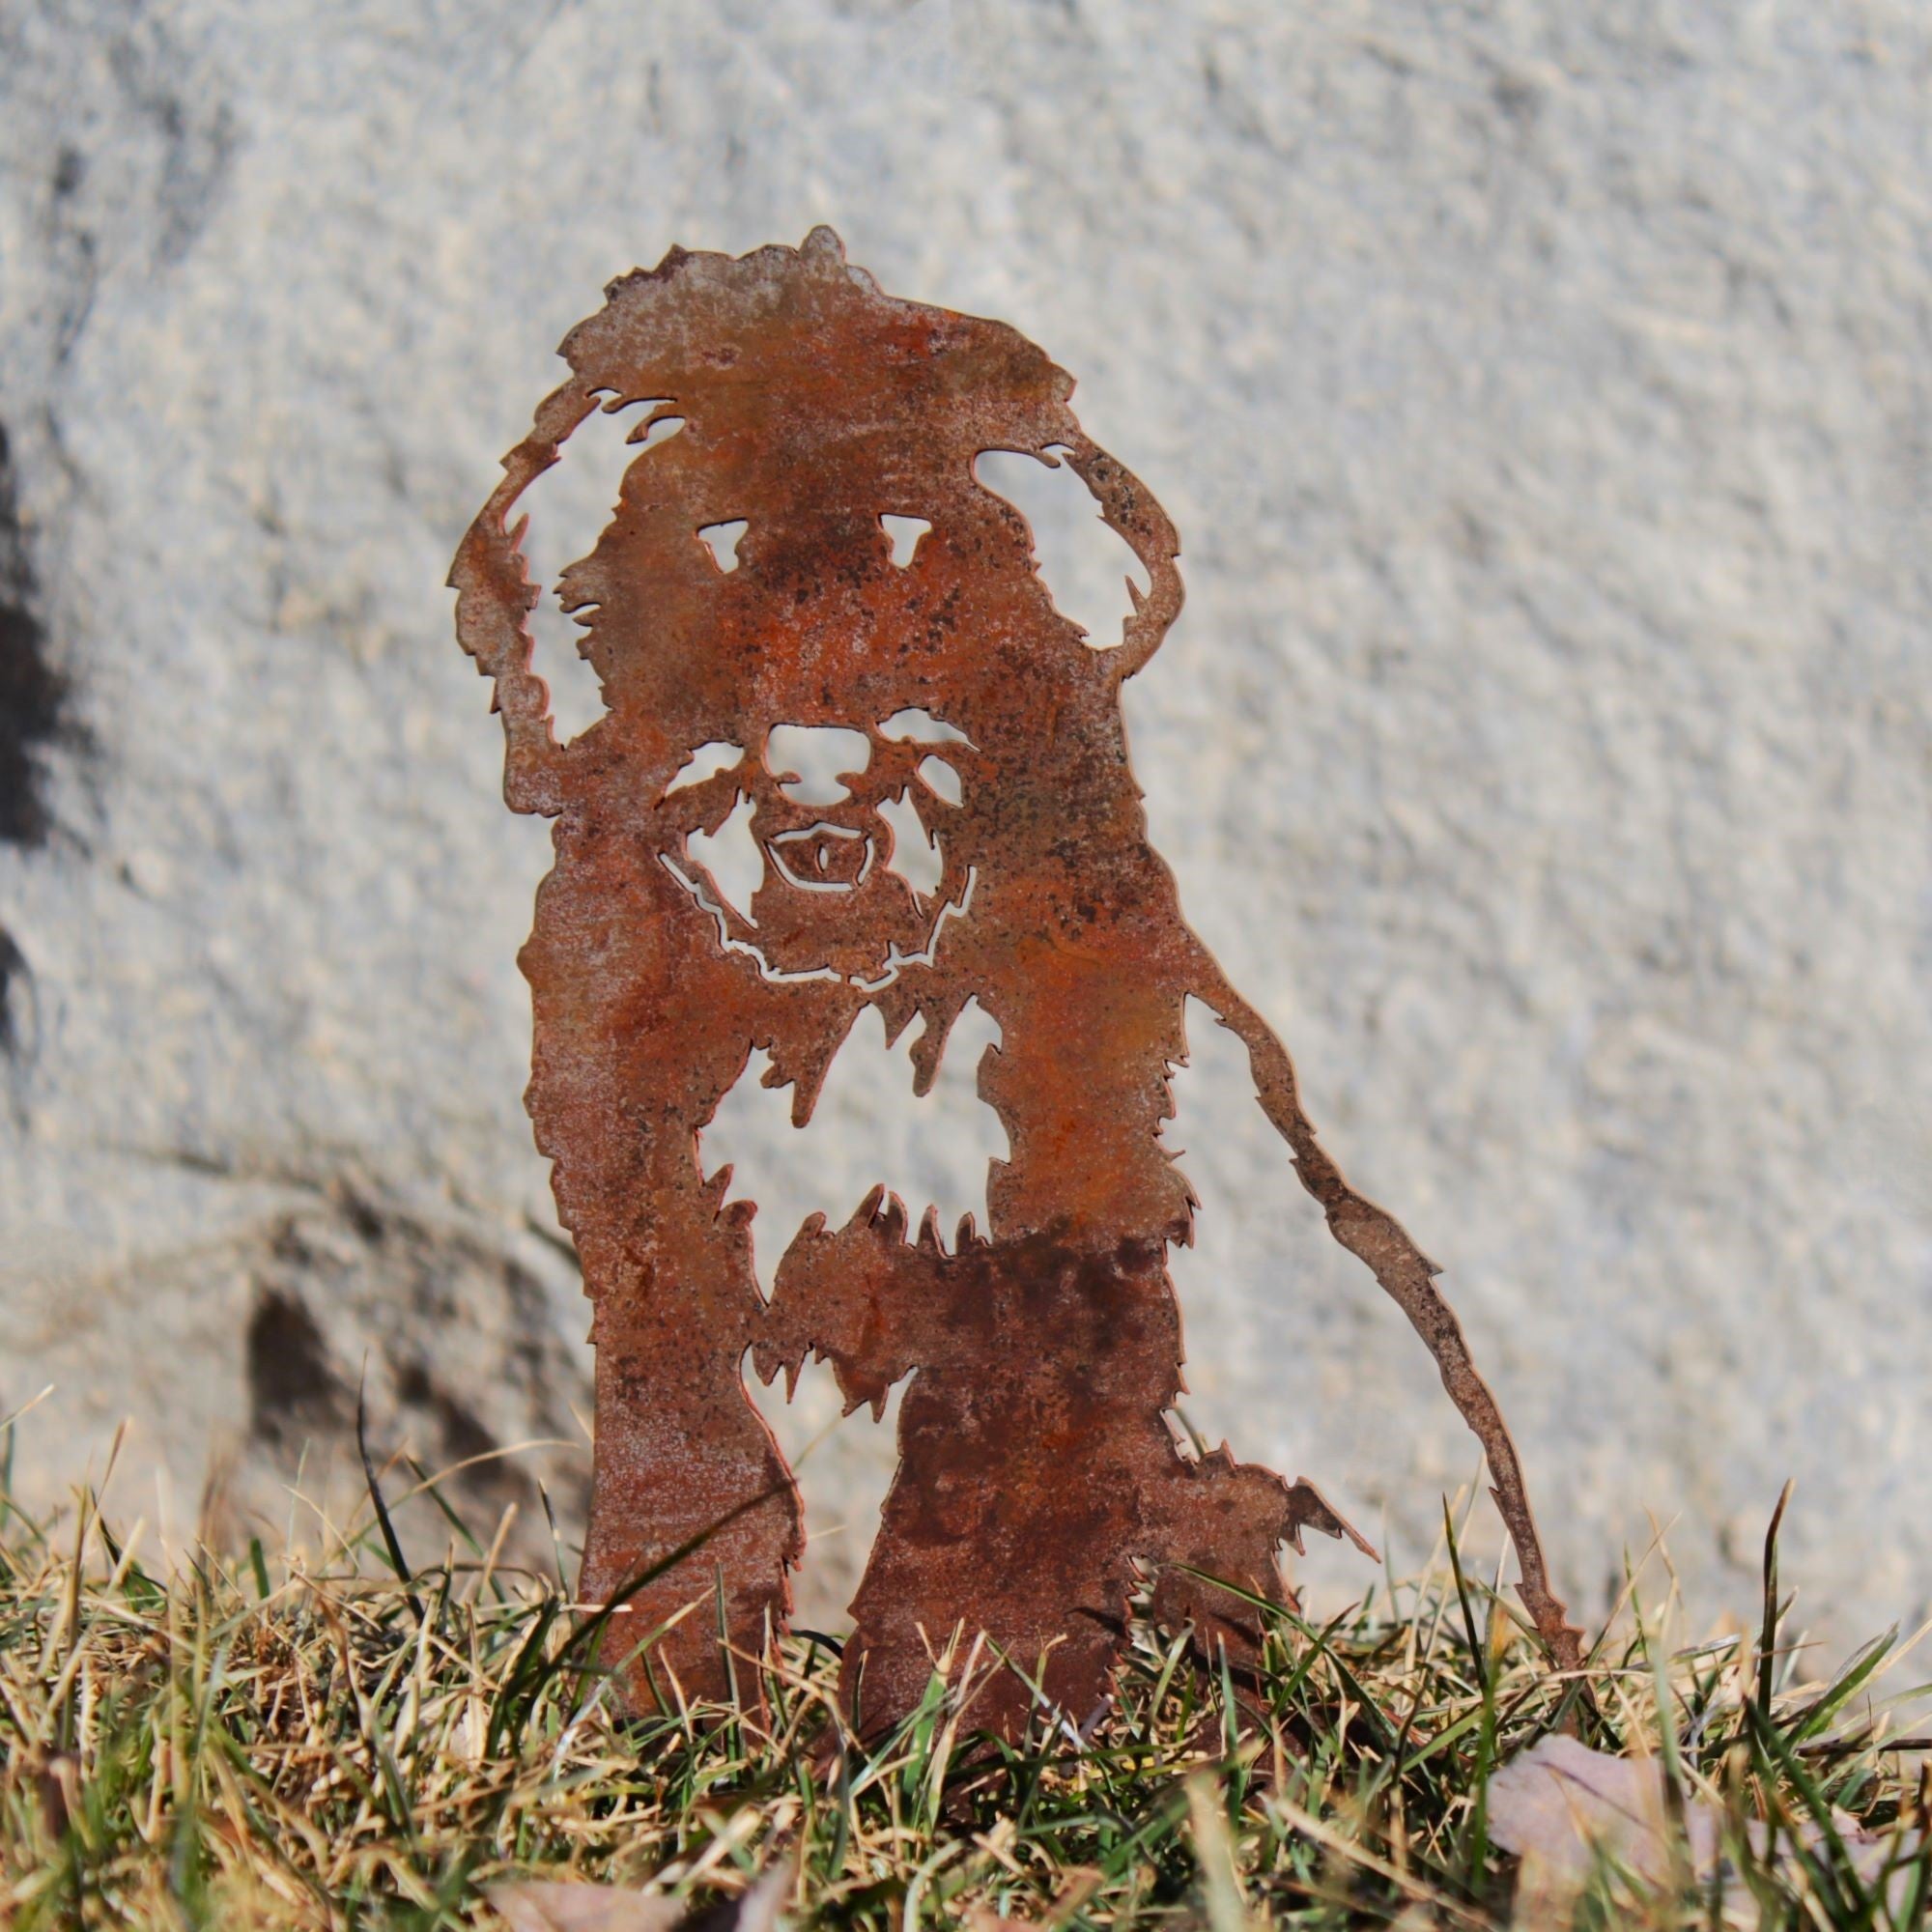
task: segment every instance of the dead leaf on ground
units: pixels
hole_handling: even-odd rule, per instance
[[[1670,1878],[1672,1848],[1662,1767],[1658,1759],[1623,1759],[1593,1750],[1567,1735],[1543,1738],[1496,1773],[1489,1789],[1489,1830],[1495,1844],[1522,1860],[1517,1897],[1518,1922],[1538,1923],[1558,1914],[1582,1889],[1600,1854],[1656,1887]],[[1833,1812],[1833,1823],[1858,1875],[1868,1884],[1879,1878],[1891,1859],[1911,1855],[1919,1840],[1865,1831],[1845,1813]],[[1707,1878],[1724,1854],[1719,1815],[1709,1800],[1690,1793],[1684,1805],[1685,1858],[1692,1876]],[[1752,1845],[1761,1855],[1768,1841],[1763,1824],[1753,1821],[1747,1828]],[[1822,1842],[1824,1832],[1812,1823],[1799,1834],[1806,1850]]]
[[[1388,1926],[1387,1932],[1439,1932],[1441,1921],[1433,1908],[1425,1901],[1417,1900],[1410,1903]]]
[[[488,1889],[489,1901],[514,1932],[782,1932],[788,1921],[782,1908],[795,1875],[788,1861],[766,1871],[741,1895],[692,1911],[684,1900],[585,1882],[533,1881],[502,1884]]]
[[[488,1900],[515,1932],[671,1932],[687,1918],[687,1907],[680,1900],[583,1882],[515,1882],[491,1888]]]

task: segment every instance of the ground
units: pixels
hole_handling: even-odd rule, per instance
[[[1000,1921],[1073,1927],[1437,1924],[1920,1926],[1932,1892],[1918,1768],[1927,1740],[1899,1734],[1888,1638],[1823,1681],[1785,1624],[1770,1537],[1764,1625],[1686,1643],[1666,1554],[1631,1564],[1622,1603],[1578,1679],[1552,1676],[1509,1601],[1464,1569],[1455,1518],[1419,1580],[1386,1587],[1326,1625],[1275,1614],[1259,1682],[1193,1666],[1184,1648],[1138,1632],[1114,1708],[1080,1734],[1043,1720],[1019,1748],[989,1745],[941,1682],[900,1732],[871,1751],[845,1736],[832,1705],[828,1640],[796,1636],[762,1673],[747,1661],[739,1708],[694,1708],[627,1726],[611,1719],[558,1577],[513,1571],[451,1511],[441,1560],[403,1550],[385,1506],[423,1478],[376,1470],[360,1520],[272,1554],[254,1542],[231,1561],[208,1552],[154,1576],[86,1492],[62,1519],[34,1521],[0,1489],[0,1923],[15,1926],[499,1926],[504,1885],[533,1879],[636,1889],[715,1913],[774,1869],[793,1925],[992,1928]],[[1634,1762],[1663,1793],[1657,1843],[1596,1857],[1577,1890],[1507,1854],[1503,1768],[1549,1739]]]

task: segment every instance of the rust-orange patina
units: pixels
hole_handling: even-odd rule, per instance
[[[528,1102],[594,1305],[597,1450],[582,1597],[608,1603],[689,1543],[698,1547],[634,1593],[605,1648],[631,1704],[727,1688],[728,1645],[751,1657],[783,1625],[804,1535],[796,1488],[742,1380],[747,1352],[764,1379],[827,1357],[852,1407],[906,1378],[897,1471],[856,1603],[842,1693],[871,1733],[915,1704],[950,1633],[983,1634],[1020,1668],[989,1679],[973,1719],[1010,1733],[1040,1694],[1079,1719],[1102,1700],[1136,1594],[1151,1583],[1151,1615],[1246,1652],[1255,1633],[1245,1603],[1192,1571],[1280,1600],[1279,1549],[1309,1528],[1352,1535],[1310,1484],[1176,1445],[1181,1334],[1165,1250],[1189,1236],[1192,1196],[1159,1139],[1192,996],[1246,1043],[1259,1097],[1332,1229],[1408,1315],[1486,1452],[1530,1613],[1559,1664],[1577,1662],[1577,1635],[1548,1579],[1516,1453],[1428,1261],[1393,1217],[1350,1188],[1302,1113],[1289,1054],[1183,922],[1172,874],[1151,847],[1123,736],[1120,688],[1156,650],[1182,604],[1174,527],[1144,485],[1086,437],[1068,405],[1073,381],[1011,327],[886,297],[825,231],[732,259],[680,250],[617,281],[561,347],[572,376],[545,401],[455,559],[459,639],[497,687],[512,809],[554,816],[555,855],[521,961],[534,994],[535,1052]],[[1011,1143],[988,1178],[988,1226],[946,1239],[879,1192],[836,1230],[815,1216],[791,1236],[767,1302],[753,1271],[751,1209],[702,1175],[696,1141],[757,1048],[806,1122],[831,1060],[866,1007],[879,1008],[890,1038],[921,1019],[913,1055],[923,1089],[969,999],[999,1025],[979,1078]],[[588,730],[560,745],[533,659],[517,499],[591,411],[647,401],[684,427],[630,463],[610,526],[560,583],[608,709]],[[1068,463],[1149,573],[1118,641],[1096,648],[1054,608],[1016,509],[975,480],[975,459],[996,449]],[[749,810],[763,881],[737,905],[688,842]],[[836,727],[857,751],[831,788],[812,791],[781,758],[787,733]],[[938,883],[917,892],[895,858],[888,807],[908,797],[940,855]],[[883,517],[929,526],[900,562]],[[734,568],[699,533],[740,524]],[[696,1603],[644,1658],[637,1640]]]

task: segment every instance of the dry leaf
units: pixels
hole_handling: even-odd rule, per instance
[[[1396,1919],[1390,1921],[1386,1932],[1439,1932],[1441,1921],[1432,1907],[1424,1901],[1417,1900],[1410,1903]]]
[[[710,1909],[692,1923],[701,1924],[704,1932],[783,1932],[789,1921],[783,1908],[796,1879],[796,1863],[789,1858],[768,1869],[739,1899]]]
[[[1489,1830],[1494,1842],[1553,1880],[1579,1886],[1590,1872],[1598,1849],[1655,1883],[1667,1873],[1668,1858],[1662,1767],[1658,1762],[1624,1759],[1594,1751],[1567,1735],[1545,1737],[1495,1774],[1489,1791]],[[1710,1819],[1704,1818],[1706,1835],[1712,1835]]]
[[[1600,1852],[1655,1886],[1670,1877],[1671,1846],[1661,1762],[1624,1759],[1592,1750],[1569,1736],[1547,1736],[1495,1774],[1489,1790],[1489,1829],[1494,1843],[1522,1860],[1517,1896],[1518,1922],[1535,1924],[1556,1919],[1583,1886]],[[1917,1835],[1903,1845],[1891,1834],[1866,1832],[1845,1813],[1833,1812],[1833,1823],[1858,1874],[1868,1883],[1880,1876],[1889,1859],[1917,1846]],[[1723,1852],[1719,1813],[1708,1800],[1690,1794],[1685,1802],[1685,1836],[1690,1872],[1707,1878]],[[1761,1854],[1767,1841],[1763,1824],[1753,1821],[1747,1828],[1752,1844]],[[1800,1833],[1806,1848],[1819,1844],[1824,1833],[1813,1824]]]
[[[787,1922],[782,1909],[796,1874],[788,1860],[771,1868],[740,1896],[691,1912],[683,1900],[582,1882],[519,1882],[490,1888],[489,1900],[515,1932],[782,1932]]]
[[[687,1918],[687,1907],[676,1899],[584,1882],[516,1882],[490,1888],[489,1900],[515,1932],[670,1932]]]

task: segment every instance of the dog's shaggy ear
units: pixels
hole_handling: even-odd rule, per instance
[[[1149,574],[1151,588],[1144,595],[1129,578],[1125,586],[1134,611],[1124,623],[1122,642],[1106,659],[1120,680],[1132,676],[1146,665],[1159,647],[1182,607],[1184,592],[1177,562],[1179,552],[1179,533],[1157,500],[1131,471],[1083,436],[1066,451],[1065,460],[1095,498],[1103,522],[1127,543]]]

